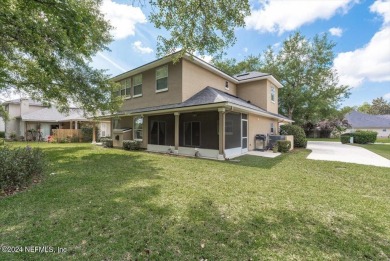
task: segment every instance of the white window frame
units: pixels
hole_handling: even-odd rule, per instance
[[[165,78],[167,78],[168,81],[168,66],[169,65],[163,65],[165,66],[162,66],[156,69],[156,84],[155,89],[156,93],[168,91],[168,82],[167,83],[167,87],[163,89],[158,90],[157,87],[157,80]],[[163,69],[166,68],[166,76],[161,77],[161,75],[159,78],[158,73],[159,70]]]
[[[142,74],[138,74],[138,75],[133,76],[133,98],[140,97],[143,95],[142,88],[142,83],[143,79],[142,78]],[[134,93],[135,87],[138,87],[136,86],[141,86],[141,92],[140,94],[136,94]],[[136,83],[136,78],[140,78],[141,80],[140,79],[140,84],[135,85]]]
[[[131,79],[129,78],[127,79],[125,79],[119,82],[120,86],[119,91],[119,96],[122,98],[127,99],[131,98]],[[129,93],[126,92],[126,91],[129,87]],[[122,95],[122,90],[124,90],[124,95]]]
[[[142,131],[142,134],[143,132],[143,120],[144,120],[142,116],[135,116],[133,120],[133,139],[139,141],[143,141],[143,134],[142,135],[142,139],[137,139],[136,136],[137,131]],[[141,128],[136,128],[136,124],[135,124],[138,119],[142,119],[142,121]]]
[[[270,91],[271,95],[271,102],[275,103],[275,97],[276,93],[275,86],[271,85],[271,93]]]

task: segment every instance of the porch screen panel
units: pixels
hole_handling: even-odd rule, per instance
[[[218,138],[218,123],[219,115],[217,111],[207,111],[205,112],[183,113],[180,114],[179,133],[179,146],[186,147],[197,147],[207,149],[211,149],[218,150],[219,139]]]
[[[158,145],[163,145],[174,146],[174,116],[172,115],[162,115],[158,116],[152,116],[148,117],[149,119],[149,144]]]
[[[225,148],[228,149],[237,148],[241,148],[241,115],[238,113],[226,113],[225,118]]]

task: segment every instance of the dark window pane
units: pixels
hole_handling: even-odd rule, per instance
[[[157,81],[157,87],[156,85],[157,90],[159,90],[166,89],[167,87],[167,77],[159,79]]]
[[[134,86],[134,95],[141,95],[142,93],[142,85],[136,85],[138,86]]]
[[[247,119],[247,114],[242,114],[242,119]]]
[[[200,146],[200,122],[192,122],[192,146]]]
[[[184,145],[186,146],[190,146],[191,144],[191,122],[185,122],[184,125]]]
[[[125,96],[125,89],[122,89],[121,92],[121,96]]]
[[[158,126],[159,126],[158,122],[154,121],[152,122],[151,133],[151,139],[150,144],[153,144],[158,145]]]
[[[126,96],[130,96],[131,95],[130,91],[131,93],[131,89],[130,88],[126,88]]]
[[[165,126],[166,126],[165,122],[159,122],[159,134],[158,138],[159,138],[158,144],[160,145],[164,145],[166,144],[165,139],[166,135],[165,137],[166,130]]]
[[[247,121],[242,121],[242,137],[247,137],[247,123],[248,125]]]

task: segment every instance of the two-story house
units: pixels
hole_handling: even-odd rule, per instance
[[[167,56],[112,78],[113,81],[120,83],[120,88],[116,94],[123,97],[124,101],[120,111],[111,118],[112,122],[114,144],[120,145],[121,135],[116,135],[118,129],[125,129],[131,132],[129,139],[142,140],[142,147],[155,152],[168,152],[185,155],[193,155],[201,157],[223,159],[243,154],[254,149],[255,134],[278,134],[278,123],[292,121],[278,113],[278,89],[283,87],[272,75],[258,72],[252,72],[231,76],[200,59],[188,54],[174,63],[171,56]]]

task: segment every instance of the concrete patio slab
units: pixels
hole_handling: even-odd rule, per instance
[[[306,149],[312,150],[307,159],[317,160],[334,161],[367,165],[377,166],[382,167],[386,167],[390,168],[390,160],[376,154],[364,148],[359,147],[350,145],[343,144],[340,142],[329,142],[313,141],[309,141]]]

